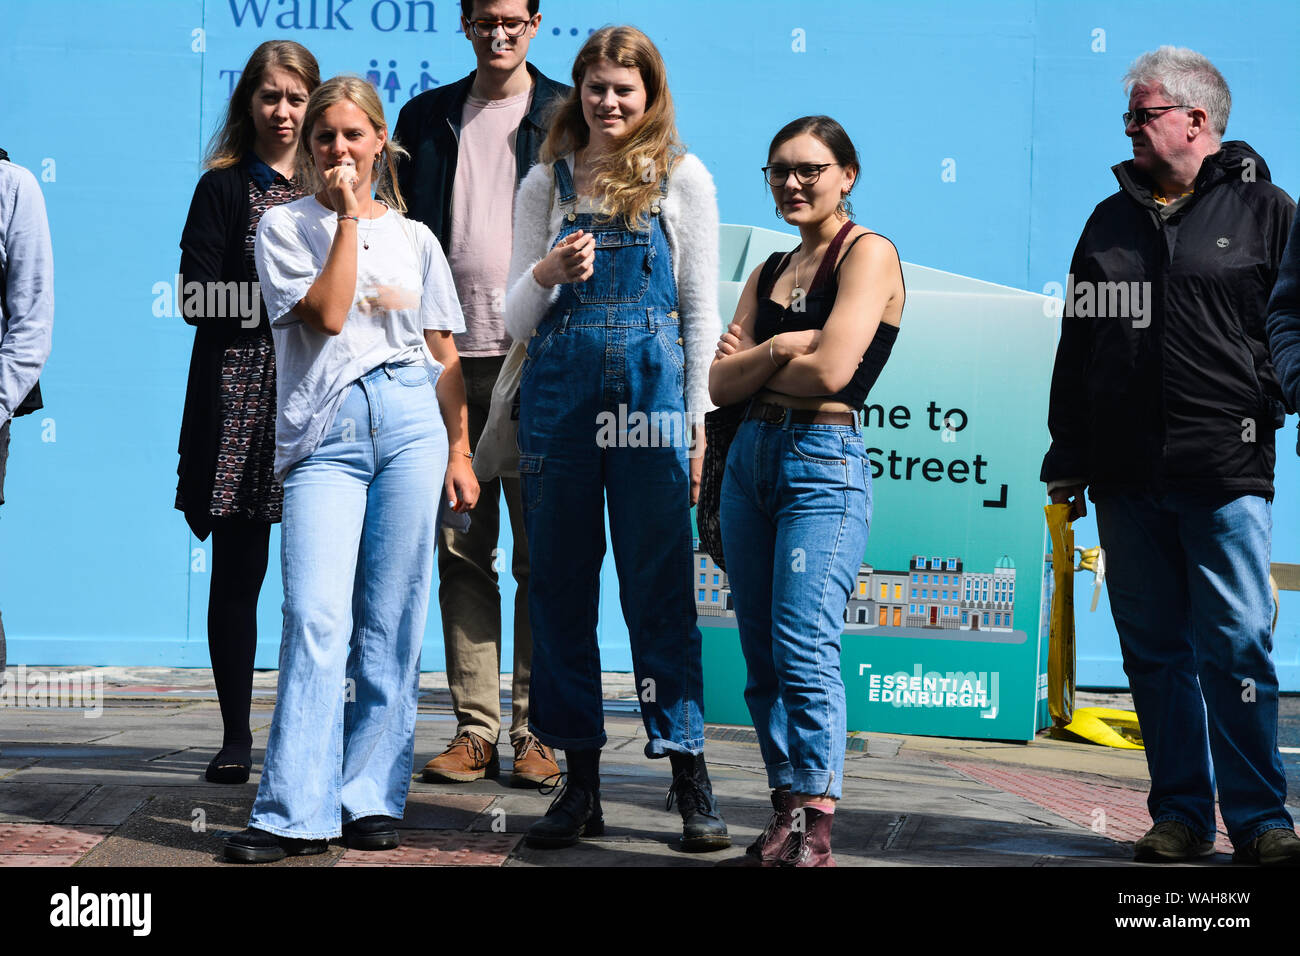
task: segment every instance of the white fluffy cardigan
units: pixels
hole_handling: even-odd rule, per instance
[[[687,153],[680,158],[670,175],[667,195],[661,200],[661,219],[672,253],[672,261],[677,285],[685,361],[685,405],[688,413],[701,416],[714,408],[708,392],[708,372],[722,327],[718,311],[719,247],[719,222],[714,181],[700,159]],[[515,341],[528,338],[559,294],[559,286],[547,290],[536,281],[531,270],[547,254],[560,231],[563,213],[556,194],[552,202],[553,173],[551,164],[535,164],[519,187],[515,203],[512,251],[505,311],[505,327]],[[565,158],[572,168],[572,156]]]

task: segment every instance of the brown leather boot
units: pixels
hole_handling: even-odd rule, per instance
[[[495,778],[500,773],[496,745],[470,732],[459,733],[443,753],[429,761],[423,769],[423,781],[431,783],[452,783],[471,782],[485,777]]]
[[[721,867],[773,867],[777,865],[778,854],[790,830],[791,822],[790,812],[791,792],[788,787],[771,791],[770,797],[773,808],[773,813],[761,834],[747,849],[743,856],[729,859],[715,865]]]
[[[558,779],[560,771],[552,751],[531,734],[513,744],[515,757],[509,782],[511,787],[522,788],[539,788],[550,778]]]
[[[836,867],[831,853],[830,840],[834,812],[826,812],[811,806],[791,807],[791,829],[780,849],[775,865],[785,867]]]

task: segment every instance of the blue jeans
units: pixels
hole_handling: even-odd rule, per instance
[[[282,567],[285,592],[277,699],[262,776],[249,825],[287,838],[320,839],[340,835],[342,822],[374,815],[402,818],[412,769],[420,655],[433,569],[438,515],[449,448],[431,373],[425,364],[377,367],[351,386],[322,445],[286,475],[282,527]]]
[[[533,635],[533,665],[529,707],[529,729],[546,745],[566,749],[602,748],[605,740],[597,623],[600,570],[605,551],[605,502],[647,742],[646,756],[703,752],[702,645],[691,588],[692,554],[687,448],[690,425],[684,411],[684,360],[670,249],[656,214],[645,232],[626,231],[620,220],[603,223],[576,213],[556,241],[580,228],[597,235],[595,271],[585,283],[565,285],[531,339],[520,385],[520,469],[530,564],[529,612]],[[575,199],[566,166],[556,163],[559,201],[563,207]]]
[[[1270,591],[1271,505],[1263,497],[1170,493],[1105,496],[1095,502],[1100,542],[1106,553],[1107,589],[1144,743],[1151,780],[1148,807],[1154,822],[1179,821],[1207,840],[1215,835],[1214,799],[1217,782],[1221,813],[1233,844],[1240,847],[1268,829],[1294,826],[1284,804],[1287,789],[1278,747],[1278,684],[1271,656],[1273,599]]]
[[[846,737],[845,691],[839,667],[843,615],[866,549],[871,508],[870,468],[860,434],[854,426],[788,424],[747,421],[741,424],[729,452],[721,491],[720,520],[728,574],[748,676],[745,694],[772,789],[788,785],[797,793],[840,797]]]

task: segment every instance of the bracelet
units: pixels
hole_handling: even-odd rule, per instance
[[[472,452],[460,451],[455,451],[452,453],[462,455],[468,459],[473,460],[474,456]]]
[[[780,367],[775,358],[773,352],[773,350],[775,335],[769,339],[769,357],[771,360],[774,367],[778,368]]]
[[[354,215],[347,215],[341,214],[337,216],[337,221],[350,220],[348,219],[355,221],[359,223],[359,217]]]

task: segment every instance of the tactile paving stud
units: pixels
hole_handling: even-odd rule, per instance
[[[51,855],[73,855],[79,858],[102,841],[113,828],[88,826],[73,828],[47,824],[0,824],[0,855],[18,854]]]
[[[445,830],[401,830],[401,846],[391,851],[371,851],[347,850],[336,866],[501,866],[521,838],[522,834],[468,832]]]
[[[71,867],[81,859],[80,855],[55,854],[47,855],[32,853],[13,853],[9,854],[0,854],[0,868],[25,867]]]
[[[1118,842],[1135,842],[1145,834],[1152,824],[1146,801],[1146,792],[1118,786],[1103,786],[1039,772],[1016,770],[976,763],[948,762],[947,766],[988,785],[1026,799],[1071,821]],[[1221,853],[1231,853],[1233,848],[1216,807],[1217,835],[1214,848]]]

